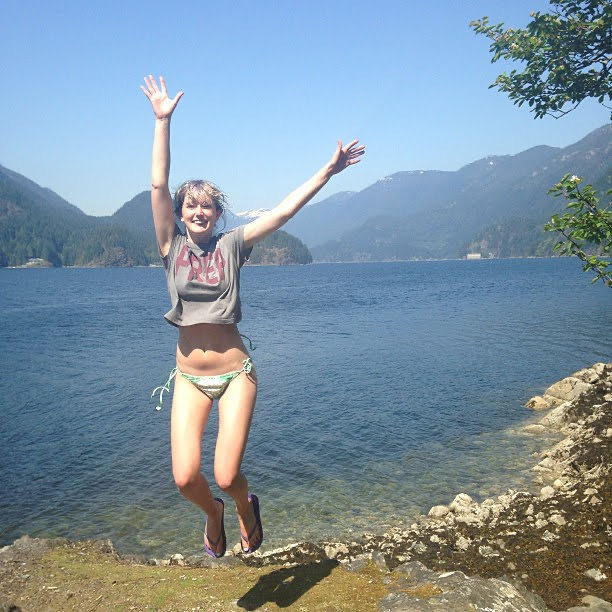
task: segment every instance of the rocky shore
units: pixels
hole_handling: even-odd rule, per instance
[[[118,557],[110,542],[78,543],[23,538],[0,550],[0,604],[28,609],[55,609],[53,589],[39,598],[30,578],[39,567],[53,568],[52,558],[68,562],[57,550],[71,550],[86,557],[94,553],[123,568],[146,567],[148,572],[171,570],[201,572],[191,580],[210,578],[214,572],[235,573],[234,585],[255,580],[264,585],[270,576],[270,593],[259,587],[259,597],[215,601],[215,607],[196,607],[192,609],[263,609],[275,603],[283,608],[295,602],[295,609],[465,610],[526,611],[569,610],[612,610],[610,547],[612,541],[610,467],[612,436],[612,364],[599,363],[561,380],[528,402],[527,407],[542,414],[538,422],[523,427],[517,435],[538,435],[555,432],[564,438],[542,453],[533,471],[537,492],[509,490],[501,496],[478,503],[467,495],[459,492],[447,506],[436,506],[407,529],[393,529],[382,535],[366,534],[352,542],[301,543],[244,557],[235,551],[218,561],[202,556],[184,558],[179,553],[166,560]],[[279,604],[279,583],[291,576],[294,587],[302,597]],[[313,598],[317,587],[325,588],[321,607],[309,607],[308,590]],[[79,599],[74,593],[69,599],[71,609],[91,608],[91,599]],[[165,609],[184,609],[178,601],[161,607]],[[144,609],[143,600],[129,609]],[[305,583],[298,589],[299,575]],[[358,593],[347,594],[348,586]]]

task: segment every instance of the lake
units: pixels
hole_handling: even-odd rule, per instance
[[[610,361],[612,342],[612,291],[601,284],[592,285],[577,260],[567,258],[346,264],[244,268],[242,274],[243,321],[239,329],[257,345],[251,354],[259,375],[259,397],[243,468],[261,502],[266,540],[263,549],[297,540],[343,539],[412,522],[416,515],[465,491],[479,500],[513,487],[533,487],[528,469],[547,440],[517,434],[515,430],[538,416],[523,407],[525,401],[559,379],[597,361]],[[0,465],[0,546],[22,535],[112,538],[119,551],[157,556],[200,551],[204,515],[177,492],[172,479],[169,444],[170,397],[166,394],[163,411],[157,412],[150,391],[165,382],[173,364],[177,332],[161,316],[170,308],[162,268],[130,269],[0,269],[2,446]],[[211,481],[216,415],[214,410],[204,438],[203,472]],[[238,525],[229,506],[225,522],[230,547],[239,540]]]

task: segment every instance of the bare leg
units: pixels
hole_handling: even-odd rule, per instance
[[[251,533],[256,523],[252,505],[248,498],[248,483],[246,477],[241,473],[240,468],[247,442],[252,417],[255,405],[257,390],[254,369],[250,374],[242,373],[232,381],[219,401],[219,430],[215,454],[215,478],[219,487],[229,494],[235,501],[242,534],[246,536]],[[254,545],[261,536],[256,530],[251,539],[249,546]]]
[[[183,495],[198,506],[208,515],[207,530],[213,540],[217,540],[217,535],[221,529],[222,506],[214,499],[208,483],[200,471],[202,438],[212,406],[212,400],[181,376],[177,374],[175,381],[171,421],[172,466],[175,483]],[[220,541],[218,547],[222,546]]]

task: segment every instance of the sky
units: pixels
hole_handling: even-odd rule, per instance
[[[227,193],[233,211],[272,207],[328,161],[339,138],[345,143],[357,137],[367,150],[362,162],[333,178],[316,199],[322,199],[339,191],[362,189],[384,177],[402,170],[454,170],[488,155],[516,154],[535,145],[568,146],[609,121],[609,111],[595,102],[586,102],[563,119],[534,119],[528,108],[515,106],[506,95],[488,87],[499,73],[514,66],[499,62],[491,65],[488,39],[471,31],[469,21],[486,15],[513,28],[527,24],[530,11],[548,12],[550,4],[542,0],[433,0],[429,1],[311,0],[210,2],[206,1],[107,1],[3,0],[0,28],[1,80],[4,90],[0,98],[0,164],[54,191],[90,215],[108,215],[150,186],[150,158],[154,121],[149,102],[139,88],[145,75],[164,76],[172,97],[179,89],[185,92],[172,118],[170,188],[192,177],[212,180]]]

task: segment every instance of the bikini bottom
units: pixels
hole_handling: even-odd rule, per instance
[[[169,392],[172,379],[178,374],[190,382],[211,399],[217,399],[221,397],[233,379],[243,372],[250,373],[253,366],[251,359],[249,357],[243,361],[243,367],[239,370],[219,375],[209,376],[195,376],[183,372],[177,367],[173,368],[166,383],[152,391],[151,398],[159,391],[159,396],[160,402],[155,410],[161,410],[164,392]]]

